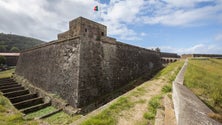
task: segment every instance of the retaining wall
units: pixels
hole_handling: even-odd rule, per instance
[[[212,112],[197,96],[192,93],[192,91],[187,88],[188,87],[183,86],[184,76],[185,71],[188,64],[188,60],[185,61],[184,65],[178,74],[174,82],[173,83],[173,100],[175,112],[177,123],[179,125],[221,125],[220,123],[208,117],[207,114]]]

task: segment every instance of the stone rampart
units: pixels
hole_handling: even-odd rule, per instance
[[[114,39],[106,36],[106,27],[102,26],[93,26],[96,27],[95,34],[92,26],[86,30],[81,30],[77,36],[69,36],[69,38],[63,39],[62,38],[56,41],[50,42],[28,50],[22,52],[19,58],[16,69],[16,75],[21,76],[29,81],[36,86],[46,91],[56,94],[66,100],[72,107],[82,107],[86,106],[107,94],[126,85],[131,81],[147,73],[152,73],[159,70],[162,66],[160,60],[160,56],[157,52],[150,50],[118,42]],[[84,23],[88,26],[96,22],[93,22],[89,25],[85,23],[89,21],[81,17],[81,28],[84,29]],[[93,37],[86,35],[88,32],[97,37]],[[101,35],[97,35],[100,31]]]
[[[34,84],[34,86],[41,88],[46,91],[51,92],[63,98],[72,104],[75,108],[76,106],[78,95],[79,63],[80,41],[79,37],[63,41],[59,41],[45,44],[22,52],[20,55],[15,71],[16,75],[22,76],[29,81]]]
[[[149,50],[142,48],[137,47],[119,42],[101,41],[91,40],[84,37],[82,42],[81,40],[80,59],[80,76],[79,83],[81,84],[79,87],[79,94],[81,105],[86,105],[90,103],[88,102],[94,101],[105,94],[109,93],[127,84],[131,81],[145,74],[145,73],[154,72],[161,68],[160,56],[154,51]]]

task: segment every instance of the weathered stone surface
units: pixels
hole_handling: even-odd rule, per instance
[[[90,40],[84,37],[81,42],[80,57],[80,64],[79,91],[79,95],[80,105],[86,105],[100,97],[122,86],[127,84],[131,81],[135,79],[148,72],[152,72],[156,70],[160,69],[161,65],[159,56],[156,52],[125,44],[118,42],[113,43],[102,41]]]
[[[60,40],[54,41],[29,50],[22,52],[18,61],[16,69],[15,75],[22,76],[35,86],[36,86],[50,92],[55,93],[67,101],[72,107],[84,107],[105,95],[127,84],[131,81],[146,73],[150,73],[159,70],[161,67],[160,56],[157,52],[142,48],[118,42],[116,40],[106,36],[106,28],[105,26],[88,20],[81,17],[82,18],[70,22],[70,30],[61,35],[63,36],[58,36]],[[68,37],[62,35],[69,35]]]
[[[51,45],[45,46],[30,50],[22,52],[18,61],[18,63],[15,71],[16,75],[22,76],[26,79],[27,79],[36,86],[43,89],[43,90],[48,91],[54,93],[68,101],[69,103],[75,107],[77,102],[78,92],[78,82],[79,76],[78,72],[79,68],[79,59],[80,39],[78,38],[74,38],[69,40],[61,42],[57,42],[57,43]]]
[[[81,36],[79,35],[86,37],[87,37],[91,39],[98,39],[102,37],[107,35],[107,30],[106,26],[93,21],[87,19],[82,17],[80,17],[78,18],[73,20],[69,22],[69,30],[63,33],[58,34],[58,39],[61,40],[67,39],[77,36]]]
[[[176,125],[176,120],[174,111],[173,104],[172,100],[167,96],[169,95],[165,95],[164,97],[164,101],[165,113],[164,111],[165,116],[164,121],[164,125]]]

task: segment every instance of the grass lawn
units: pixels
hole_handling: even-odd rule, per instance
[[[213,111],[217,113],[222,114],[222,60],[220,59],[212,59],[198,60],[194,60],[190,59],[189,62],[186,73],[185,74],[185,82],[184,80],[185,85],[193,91],[200,99],[204,101],[204,103],[208,105]]]
[[[15,70],[14,67],[13,69],[2,71],[0,71],[0,79],[3,78],[5,78],[10,77]]]

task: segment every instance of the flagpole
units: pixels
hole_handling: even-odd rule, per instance
[[[94,8],[95,14],[94,13],[95,19],[96,21],[98,19],[100,22],[102,19],[102,9],[101,5],[100,0],[96,0],[96,1],[98,5],[97,4]],[[99,11],[101,12],[98,12]]]
[[[101,7],[102,9],[101,5],[100,0],[99,0],[99,4],[100,8],[99,6],[100,10],[99,8],[100,13],[99,11],[100,15],[100,20],[102,20],[101,14],[102,10]]]

